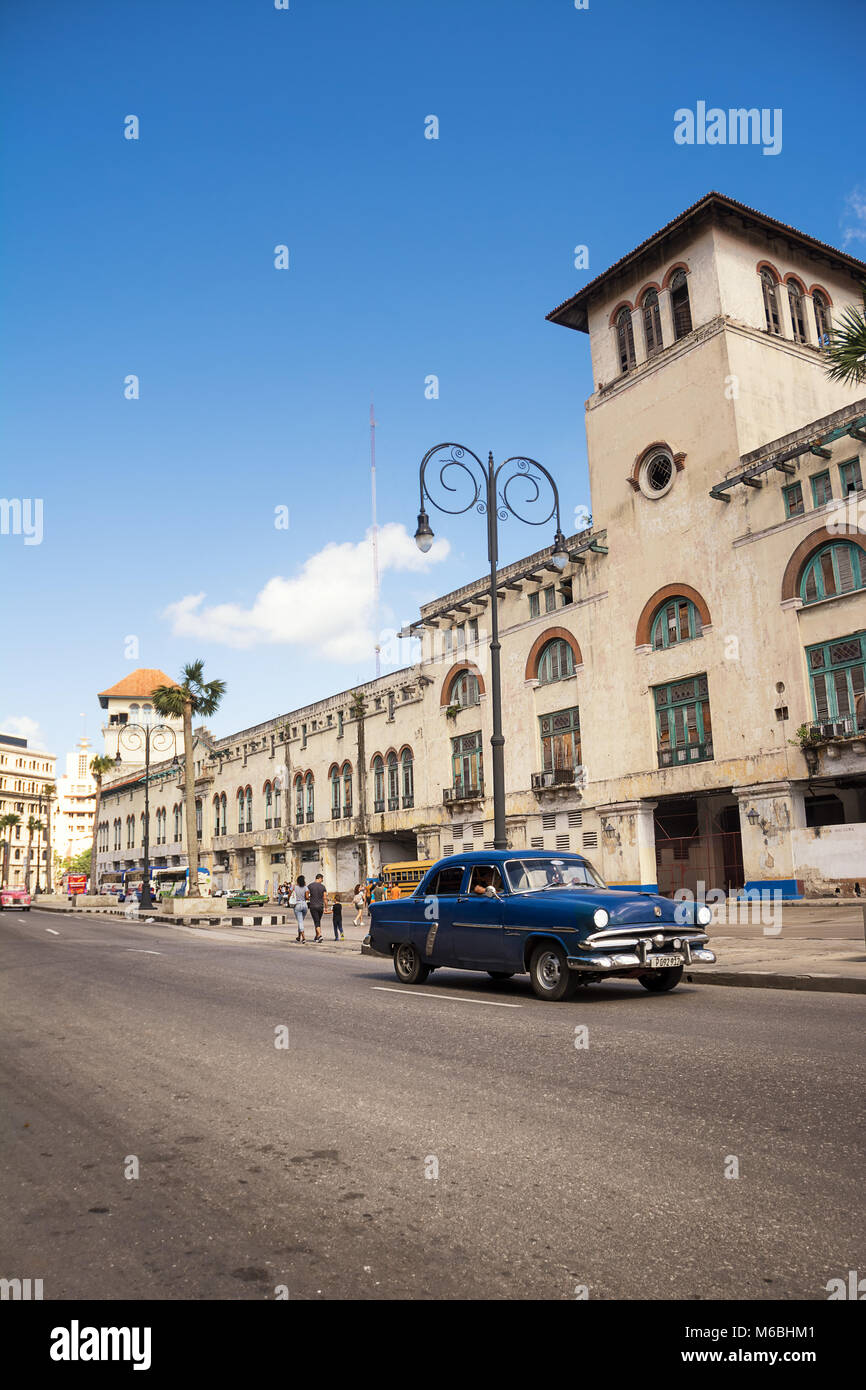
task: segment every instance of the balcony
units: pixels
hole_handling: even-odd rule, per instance
[[[343,819],[351,819],[352,815],[352,808],[351,804],[343,806]]]
[[[580,783],[576,768],[571,767],[565,767],[545,770],[531,774],[531,788],[538,798],[565,799],[574,794]]]
[[[658,768],[669,768],[714,759],[712,743],[708,741],[679,747],[658,749]]]
[[[332,820],[340,819],[341,815],[341,811],[339,806],[331,808],[331,816]]]
[[[384,799],[375,799],[373,805],[374,813],[384,813],[385,807]]]
[[[459,781],[452,786],[443,788],[443,801],[444,805],[464,804],[468,802],[479,802],[484,799],[483,782],[471,783]]]
[[[860,775],[863,767],[862,760],[866,753],[866,727],[858,725],[855,716],[844,716],[799,726],[797,732],[810,777],[816,773],[836,776],[848,773]]]
[[[397,797],[389,796],[387,805],[388,811],[394,811],[399,810],[399,798]]]

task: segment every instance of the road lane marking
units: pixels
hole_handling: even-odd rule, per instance
[[[61,934],[57,931],[46,927],[45,931],[56,936],[58,936]]]
[[[454,995],[425,993],[394,987],[373,986],[372,989],[384,992],[393,992],[404,996],[452,1000],[456,1002],[465,1002],[487,1006],[496,1007],[517,1008],[524,1007],[520,1004],[507,1003],[496,1001],[470,999],[459,995]]]
[[[140,953],[157,955],[161,955],[162,953],[154,950],[150,950],[142,948],[126,948],[128,952],[136,953]]]

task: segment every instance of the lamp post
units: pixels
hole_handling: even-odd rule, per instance
[[[529,457],[512,456],[496,466],[491,452],[486,465],[473,452],[458,444],[442,442],[427,452],[420,465],[420,505],[415,541],[424,554],[432,547],[434,536],[425,504],[427,500],[439,511],[457,516],[473,509],[487,517],[487,543],[490,574],[491,637],[489,647],[491,660],[492,734],[491,740],[494,817],[494,849],[507,849],[505,814],[504,741],[502,730],[499,628],[497,601],[498,522],[512,516],[530,525],[543,525],[555,518],[555,531],[551,562],[561,574],[569,560],[561,527],[559,495],[554,479],[544,466]],[[435,500],[427,485],[427,467],[435,459],[439,484],[446,493],[462,493],[468,498],[463,505],[445,505]],[[551,509],[537,519],[523,514],[521,507],[532,507],[541,497],[546,482],[554,497]],[[518,500],[514,496],[515,485],[525,484],[528,495]]]
[[[115,761],[117,765],[122,763],[120,748],[126,745],[130,751],[145,747],[145,801],[143,851],[143,880],[141,894],[141,907],[146,911],[152,909],[153,901],[150,887],[149,836],[149,783],[151,743],[157,753],[165,752],[171,747],[176,748],[172,766],[178,766],[176,731],[165,723],[128,723],[122,726],[118,733],[118,749]],[[127,734],[133,735],[131,741],[123,742]]]

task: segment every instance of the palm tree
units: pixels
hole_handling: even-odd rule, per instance
[[[827,352],[828,364],[827,371],[830,379],[854,385],[866,379],[866,285],[862,291],[863,301],[862,306],[849,305],[831,331]]]
[[[155,710],[163,718],[183,719],[185,790],[185,810],[188,865],[188,896],[200,896],[198,873],[199,858],[196,819],[192,723],[193,716],[210,717],[217,710],[226,688],[225,682],[220,680],[205,682],[203,678],[204,661],[198,660],[183,667],[180,684],[156,687],[151,696]]]
[[[51,837],[51,804],[56,795],[57,790],[55,784],[48,784],[43,788],[40,800],[40,809],[42,798],[47,801],[47,811],[45,823],[46,841],[46,890],[49,894],[52,889],[52,860]],[[40,880],[40,869],[41,861],[37,855],[37,874],[36,887],[37,891],[41,891]]]
[[[2,873],[2,883],[8,886],[8,873],[11,842],[11,831],[13,827],[20,824],[21,818],[18,814],[10,813],[0,817],[0,828],[3,832],[2,853],[3,868]]]
[[[104,775],[115,767],[115,760],[107,756],[95,755],[90,762],[90,772],[96,782],[93,830],[91,853],[90,889],[91,893],[98,893],[97,854],[97,847],[102,779]]]
[[[32,850],[32,844],[34,833],[38,832],[37,847],[37,853],[43,827],[42,821],[30,814],[27,821],[28,837],[25,872],[25,885],[29,893],[30,890],[30,877]]]

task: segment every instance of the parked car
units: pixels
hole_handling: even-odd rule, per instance
[[[486,972],[497,981],[528,972],[535,995],[554,1002],[569,997],[577,987],[610,978],[635,978],[652,993],[668,992],[679,983],[685,967],[716,960],[706,945],[710,909],[704,905],[676,902],[651,893],[607,888],[589,861],[580,855],[508,850],[481,851],[448,857],[435,863],[410,897],[371,904],[371,929],[366,941],[372,952],[392,957],[397,978],[406,984],[422,983],[433,969],[444,967]]]
[[[269,898],[265,895],[249,890],[242,890],[227,897],[227,907],[240,907],[254,905],[265,905],[269,902]]]
[[[31,905],[31,895],[25,887],[5,887],[0,890],[0,909],[12,908],[29,912]]]

